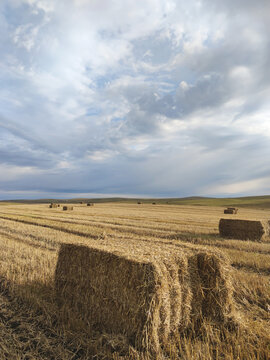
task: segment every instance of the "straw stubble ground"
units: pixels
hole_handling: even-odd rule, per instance
[[[49,209],[47,205],[13,205],[0,206],[0,265],[1,287],[0,333],[2,339],[0,346],[0,359],[91,359],[94,355],[101,359],[123,356],[129,352],[129,357],[140,356],[128,346],[125,337],[100,332],[86,328],[84,322],[72,313],[60,314],[54,287],[54,279],[59,249],[62,243],[73,244],[80,244],[97,248],[133,253],[140,247],[150,254],[158,253],[162,256],[165,248],[170,252],[195,251],[220,251],[229,259],[232,266],[233,295],[236,306],[239,328],[233,330],[228,327],[218,327],[209,320],[205,320],[195,332],[190,330],[182,334],[167,350],[167,357],[187,359],[268,359],[270,354],[269,344],[270,330],[269,322],[270,292],[270,243],[267,238],[263,243],[220,238],[218,234],[218,224],[220,217],[224,217],[222,208],[207,207],[123,204],[100,204],[90,207],[75,204],[73,213],[64,213],[59,209]],[[270,218],[270,211],[241,209],[233,218],[239,219],[262,220]]]

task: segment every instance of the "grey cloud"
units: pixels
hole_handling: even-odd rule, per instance
[[[159,114],[168,118],[184,118],[192,112],[208,108],[212,109],[221,105],[232,97],[234,89],[232,85],[227,78],[215,73],[210,73],[202,77],[193,85],[179,85],[174,93],[164,94],[160,96],[156,93],[155,88],[144,86],[143,91],[137,86],[130,85],[129,87],[125,86],[125,90],[129,99],[132,92],[133,96],[133,106],[127,116],[126,127],[129,123],[133,127],[137,127],[137,130],[145,130],[147,134],[151,130],[155,132],[159,124],[157,115]],[[125,94],[123,90],[123,97]]]
[[[214,74],[208,74],[198,80],[196,84],[186,89],[180,86],[176,93],[175,101],[179,110],[179,112],[185,115],[193,111],[207,107],[211,107],[212,108],[222,104],[229,99],[232,95],[233,90],[226,78],[221,75],[213,73]]]

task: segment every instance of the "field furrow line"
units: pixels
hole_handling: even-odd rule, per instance
[[[75,230],[67,229],[59,226],[47,224],[38,223],[33,221],[21,219],[17,219],[1,216],[0,215],[0,219],[27,224],[32,225],[53,229],[67,233],[95,239],[98,239],[99,237],[99,236]]]
[[[166,238],[171,235],[176,234],[172,230],[168,235],[168,232],[156,230],[148,231],[143,230],[139,228],[137,229],[132,228],[132,229],[126,229],[123,227],[117,227],[100,225],[100,226],[95,225],[91,227],[105,230],[109,230],[119,232],[130,233],[139,235],[143,236],[147,235],[148,236],[157,236],[161,238]],[[40,222],[36,222],[32,220],[25,219],[25,216],[20,218],[16,217],[11,217],[0,215],[0,219],[8,220],[18,222],[29,224],[46,227],[51,228],[65,232],[77,235],[89,237],[98,238],[98,236],[90,235],[86,232],[69,229],[59,226]],[[62,221],[48,219],[47,218],[37,219],[38,220],[47,220],[56,223],[78,225],[87,227],[87,225],[74,222]]]
[[[44,250],[52,251],[56,251],[59,246],[59,244],[55,242],[55,247],[51,247],[47,245],[49,243],[44,238],[40,238],[36,236],[30,234],[26,237],[28,237],[31,239],[35,240],[38,242],[34,242],[32,241],[27,239],[24,234],[20,234],[22,233],[16,231],[10,232],[10,230],[6,231],[5,232],[1,226],[0,227],[0,235],[3,235],[8,238],[12,240],[14,240],[18,242],[23,243],[32,247],[46,249]]]

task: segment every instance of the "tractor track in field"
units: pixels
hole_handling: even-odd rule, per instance
[[[40,226],[41,227],[48,228],[60,231],[71,234],[94,239],[98,239],[99,237],[99,235],[88,234],[88,233],[77,231],[75,230],[65,229],[59,226],[52,225],[46,224],[42,224],[32,221],[21,219],[17,219],[1,216],[0,215],[0,219],[22,223],[30,225]]]
[[[30,238],[37,241],[37,243],[33,242],[19,236],[24,236],[25,238],[25,234],[15,230],[10,231],[10,229],[6,228],[4,229],[1,225],[0,227],[0,235],[2,235],[8,238],[35,248],[42,249],[40,248],[50,251],[56,251],[60,244],[55,242],[55,247],[51,247],[44,245],[49,243],[47,242],[49,241],[44,240],[44,238],[36,236],[31,234],[27,235]],[[6,231],[2,231],[6,229],[8,230]]]
[[[250,272],[263,275],[269,276],[270,274],[270,267],[267,269],[263,268],[259,268],[259,267],[247,264],[241,264],[237,262],[232,262],[231,265],[232,266],[236,269],[239,270],[245,270],[246,272]]]
[[[129,223],[125,224],[120,222],[110,221],[106,221],[103,219],[99,220],[95,219],[84,219],[80,220],[73,217],[64,217],[40,216],[25,214],[24,216],[28,218],[43,220],[47,220],[60,223],[88,226],[91,225],[98,228],[109,228],[117,231],[123,228],[130,228],[137,231],[141,231],[141,229],[145,229],[145,232],[148,233],[166,234],[170,233],[172,236],[177,234],[179,231],[179,229],[175,229],[171,230],[167,227],[155,227],[155,225],[148,225],[139,224],[141,225]],[[177,223],[173,223],[173,225],[184,226],[190,226],[190,224]],[[20,216],[23,214],[15,213],[9,213],[7,214],[13,216]],[[7,213],[2,213],[5,217]],[[127,233],[129,230],[127,229]]]
[[[0,215],[0,219],[17,222],[49,228],[61,231],[75,235],[97,239],[102,235],[102,231],[97,235],[90,234],[86,232],[68,229],[60,226],[48,224],[44,224],[39,222],[36,222],[31,220],[21,219],[5,216]],[[99,226],[93,225],[93,228],[96,228],[100,230],[105,230],[103,231],[109,230],[121,233],[135,234],[139,236],[149,236],[167,239],[170,235],[172,236],[176,234],[173,232],[169,233],[162,231],[150,231],[146,232],[145,230],[135,229],[133,227],[133,231],[119,227],[107,226]],[[66,221],[60,220],[32,217],[39,220],[46,220],[57,223],[62,223],[67,225],[71,224],[72,225],[79,225],[84,226],[89,228],[92,225],[83,224],[76,222]]]
[[[102,229],[104,230],[109,229],[114,231],[132,233],[140,235],[159,236],[157,237],[167,238],[168,234],[172,236],[177,234],[176,230],[174,230],[169,233],[169,230],[157,229],[152,227],[138,226],[133,226],[129,224],[128,225],[124,224],[111,224],[106,222],[102,222],[95,220],[77,221],[72,218],[72,220],[68,220],[61,218],[42,217],[38,216],[24,215],[28,218],[59,223],[75,225],[86,226],[91,226],[94,228]],[[0,218],[11,220],[15,220],[32,221],[30,220],[18,219],[10,217],[0,215]],[[18,216],[22,217],[22,214],[9,214],[12,216]],[[129,228],[133,229],[131,232]]]

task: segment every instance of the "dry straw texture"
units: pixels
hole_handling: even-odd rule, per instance
[[[135,253],[113,252],[72,244],[62,244],[60,251],[55,276],[56,293],[61,305],[61,312],[73,311],[94,330],[113,335],[120,335],[125,337],[129,345],[138,350],[153,354],[160,355],[161,351],[169,352],[169,346],[180,334],[189,329],[199,329],[204,318],[223,325],[233,314],[232,294],[229,270],[224,259],[215,253],[185,251],[176,255],[168,253],[163,257],[148,253],[144,254],[142,249]]]
[[[63,206],[63,210],[65,211],[69,210],[73,210],[73,206],[67,205],[65,206]]]
[[[263,239],[269,235],[269,221],[253,221],[249,220],[227,219],[220,219],[219,226],[219,231],[221,236],[224,237],[245,240],[255,240],[259,241]]]

